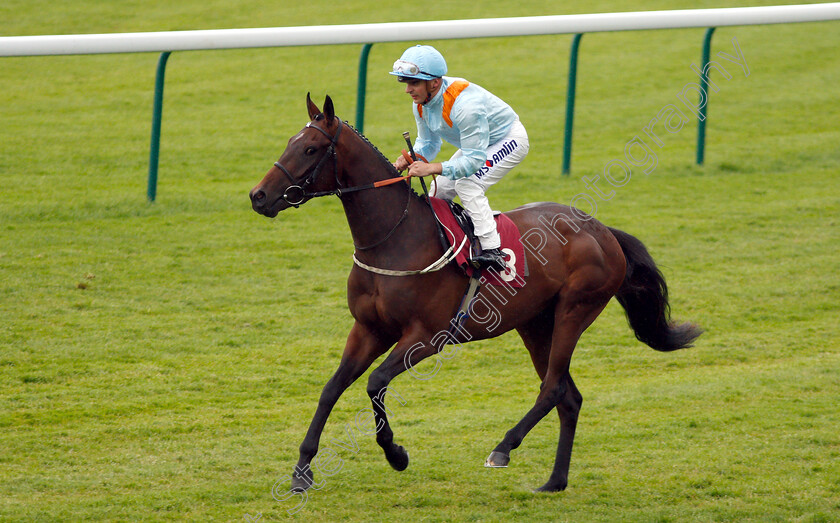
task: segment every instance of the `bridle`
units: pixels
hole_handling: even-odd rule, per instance
[[[330,144],[324,154],[308,176],[307,175],[302,184],[295,180],[289,171],[278,161],[273,164],[282,171],[289,180],[291,184],[284,192],[281,198],[290,205],[296,208],[309,199],[323,196],[336,195],[341,196],[342,192],[341,187],[331,191],[310,192],[306,192],[306,188],[316,180],[319,175],[324,164],[328,158],[332,157],[335,177],[337,186],[339,185],[337,167],[337,158],[335,148],[341,133],[342,125],[340,119],[338,129],[335,135],[331,136],[328,132],[316,125],[311,121],[306,124],[306,127],[316,129],[330,139]]]
[[[296,181],[289,171],[278,161],[273,164],[287,177],[291,184],[278,199],[282,199],[295,208],[312,198],[335,195],[340,198],[345,194],[363,190],[381,187],[399,181],[404,181],[406,178],[399,177],[354,187],[342,187],[338,177],[336,146],[338,142],[344,123],[339,119],[338,128],[334,136],[315,124],[316,119],[307,123],[305,127],[316,129],[330,139],[330,144],[324,154],[309,174],[305,178],[302,183]],[[336,184],[336,189],[325,191],[307,192],[306,188],[317,180],[325,163],[331,157],[333,161],[333,167]],[[409,190],[406,206],[399,220],[384,238],[370,245],[362,247],[356,245],[356,250],[368,250],[380,245],[390,238],[407,217],[412,197]]]

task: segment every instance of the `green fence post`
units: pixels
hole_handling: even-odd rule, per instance
[[[368,43],[363,46],[361,53],[359,62],[357,96],[356,119],[356,127],[360,133],[363,133],[365,106],[366,86],[368,55],[373,44]]]
[[[576,87],[577,58],[578,54],[579,44],[583,34],[575,34],[571,45],[567,93],[566,116],[564,138],[564,146],[562,172],[563,175],[569,175],[570,171],[570,167],[572,143],[572,136]]]
[[[163,52],[160,56],[158,62],[156,75],[151,136],[147,196],[148,201],[154,202],[156,197],[156,191],[159,157],[160,134],[161,126],[163,95],[165,70],[167,61],[171,52]]]
[[[702,165],[704,161],[705,149],[705,134],[707,114],[707,109],[710,97],[708,85],[706,68],[710,60],[710,53],[711,39],[715,28],[707,28],[704,36],[701,63],[700,84],[705,93],[706,100],[704,105],[699,108],[698,117],[698,128],[696,158],[697,165]],[[700,93],[702,98],[704,93]]]

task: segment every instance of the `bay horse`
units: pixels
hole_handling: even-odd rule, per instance
[[[370,373],[367,386],[376,425],[376,439],[391,467],[402,472],[409,464],[408,452],[395,443],[383,399],[391,380],[426,358],[443,351],[445,345],[495,337],[515,328],[521,337],[542,383],[534,405],[493,450],[484,465],[504,468],[529,431],[551,410],[556,408],[562,425],[550,479],[537,491],[558,491],[566,488],[572,448],[582,397],[570,375],[570,360],[579,338],[614,296],[626,311],[628,322],[638,339],[660,352],[686,348],[703,332],[695,324],[671,322],[666,282],[643,244],[632,235],[607,227],[581,211],[555,203],[530,203],[506,213],[521,231],[534,231],[526,258],[528,271],[522,287],[503,294],[483,286],[474,299],[494,302],[498,315],[489,326],[486,315],[474,314],[453,334],[450,322],[464,297],[469,278],[453,263],[440,263],[444,251],[430,205],[406,183],[377,184],[399,176],[392,163],[361,134],[337,117],[329,95],[321,111],[307,93],[308,124],[290,139],[281,157],[249,194],[253,210],[271,219],[290,207],[296,207],[317,196],[337,195],[342,202],[355,248],[355,263],[349,275],[346,294],[353,322],[338,368],[323,389],[313,418],[302,443],[291,486],[293,491],[307,490],[314,480],[310,462],[315,458],[328,416],[342,393],[380,356],[391,350],[382,363]],[[422,271],[437,264],[437,271]]]

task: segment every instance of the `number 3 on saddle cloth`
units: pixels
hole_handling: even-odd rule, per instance
[[[501,272],[489,269],[484,271],[485,283],[492,285],[520,288],[524,286],[527,273],[524,248],[520,239],[520,232],[512,220],[503,213],[499,213],[494,216],[501,239],[501,250],[506,256],[506,269]],[[475,252],[479,244],[472,232],[472,225],[467,214],[461,206],[456,203],[430,196],[429,200],[436,215],[444,230],[444,234],[451,245],[459,245],[467,234],[464,229],[468,229],[470,249],[462,249],[455,258],[456,263],[465,271],[466,275],[472,277],[476,270],[470,262],[471,254]]]

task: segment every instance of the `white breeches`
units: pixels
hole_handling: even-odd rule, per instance
[[[489,188],[500,180],[526,157],[529,149],[529,142],[527,133],[520,121],[516,120],[508,134],[501,140],[489,146],[487,150],[487,162],[476,172],[469,176],[454,181],[439,175],[432,185],[430,195],[451,201],[457,195],[472,220],[483,250],[498,248],[501,244],[492,211],[485,193]],[[463,154],[459,149],[451,158],[456,158]]]

